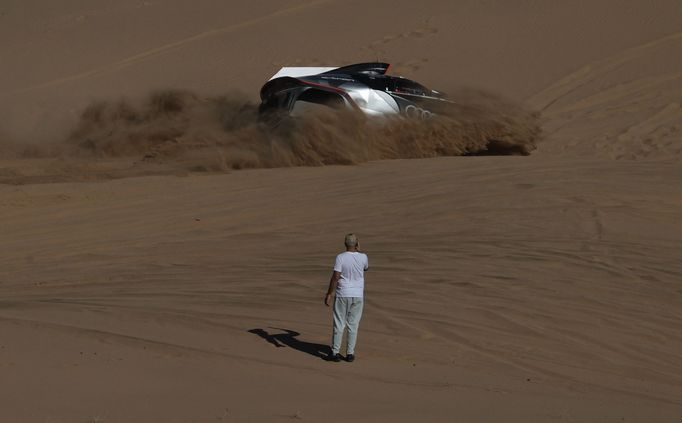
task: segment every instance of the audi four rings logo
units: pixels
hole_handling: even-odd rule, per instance
[[[433,117],[434,113],[424,109],[417,107],[413,105],[408,105],[405,109],[405,114],[411,118],[415,118],[423,120],[427,120]]]

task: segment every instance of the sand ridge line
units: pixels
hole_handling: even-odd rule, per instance
[[[144,345],[156,348],[158,353],[166,353],[173,352],[179,354],[190,353],[206,357],[223,358],[290,369],[304,370],[334,378],[359,380],[359,379],[393,385],[411,386],[441,389],[449,389],[453,387],[472,387],[468,385],[459,385],[449,382],[442,382],[430,383],[396,379],[368,375],[364,372],[349,372],[347,368],[336,368],[322,369],[318,367],[294,364],[289,360],[286,364],[275,360],[261,359],[243,355],[199,348],[113,332],[60,323],[31,319],[4,316],[0,314],[0,321],[4,321],[18,325],[30,325],[34,327],[52,329],[77,334],[92,336],[102,343],[107,343],[106,339],[115,340],[120,344],[129,346]]]
[[[148,50],[139,53],[109,64],[91,69],[77,74],[49,81],[10,92],[1,97],[7,97],[59,85],[70,82],[118,70],[126,66],[134,64],[200,40],[217,36],[222,35],[292,14],[305,9],[318,6],[326,3],[330,3],[336,0],[313,0],[306,3],[278,10],[266,15],[251,19],[221,28],[213,29],[170,43]]]
[[[630,48],[598,61],[584,65],[577,70],[563,77],[553,84],[530,97],[527,102],[538,107],[544,112],[559,100],[594,80],[597,76],[605,74],[617,69],[629,62],[638,59],[647,51],[658,47],[669,42],[682,41],[682,31]]]

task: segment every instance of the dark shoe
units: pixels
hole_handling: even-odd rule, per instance
[[[346,361],[348,362],[352,362],[356,359],[355,358],[354,354],[348,354],[346,357]]]
[[[342,360],[342,356],[338,353],[334,354],[330,354],[328,357],[328,361],[336,362],[340,362]]]

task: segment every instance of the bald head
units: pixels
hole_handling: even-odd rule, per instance
[[[344,243],[347,249],[353,249],[357,247],[358,245],[358,239],[356,235],[352,233],[348,233],[345,237]]]

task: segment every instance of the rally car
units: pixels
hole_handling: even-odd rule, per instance
[[[391,65],[386,63],[362,63],[340,67],[284,67],[271,78],[260,90],[261,103],[258,113],[265,115],[282,112],[294,116],[301,116],[318,107],[341,107],[359,111],[369,116],[403,115],[410,118],[423,119],[431,119],[440,104],[451,103],[443,93],[429,89],[414,81],[402,77],[386,75]]]

